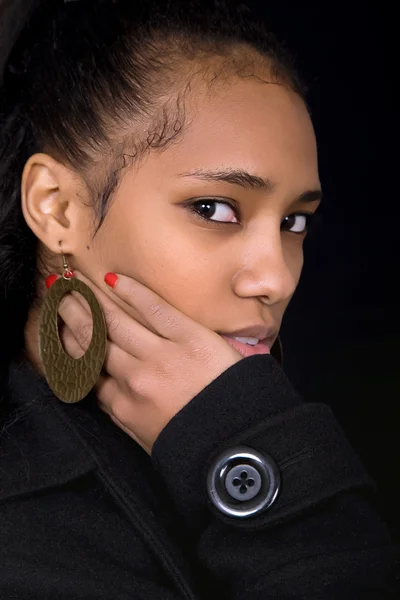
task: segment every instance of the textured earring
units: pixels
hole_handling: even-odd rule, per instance
[[[57,397],[64,403],[76,403],[83,399],[91,390],[97,381],[104,363],[106,353],[107,333],[106,325],[103,313],[96,297],[90,288],[80,280],[76,278],[67,263],[60,243],[63,261],[63,275],[52,284],[46,296],[41,309],[39,328],[39,353],[44,366],[45,376],[49,386]],[[87,301],[91,310],[93,322],[93,329],[91,342],[85,354],[77,359],[70,357],[65,351],[60,340],[58,326],[58,308],[64,295],[72,291],[80,293]]]

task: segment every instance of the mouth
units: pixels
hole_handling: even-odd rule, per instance
[[[217,331],[217,333],[238,352],[244,357],[251,356],[258,354],[270,354],[273,345],[279,333],[279,328],[275,322],[268,325],[264,322],[259,324],[254,324],[232,332],[225,332]]]
[[[252,340],[252,344],[244,341],[245,337],[239,340],[233,337],[228,336],[220,334],[219,335],[228,343],[238,352],[244,357],[265,354],[270,354],[271,348],[273,344],[272,338],[267,338],[262,340],[258,340],[255,338],[246,338]]]

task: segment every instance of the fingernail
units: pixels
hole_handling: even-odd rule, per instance
[[[58,278],[58,275],[56,274],[51,274],[47,277],[46,282],[46,286],[48,290],[55,282]]]
[[[104,278],[105,282],[111,287],[114,288],[117,281],[118,280],[118,276],[114,273],[107,273]]]

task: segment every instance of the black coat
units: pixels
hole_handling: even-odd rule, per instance
[[[151,458],[98,408],[93,392],[78,405],[62,405],[28,363],[13,363],[9,371],[9,383],[2,401],[6,419],[0,436],[0,600],[56,599],[163,600],[224,598],[228,600],[332,600],[381,600],[399,597],[399,553],[375,507],[376,485],[367,474],[327,404],[304,403],[293,390],[275,360],[269,355],[248,357],[227,370],[188,403],[164,429],[155,444]],[[263,483],[255,498],[262,501],[275,488],[270,506],[250,517],[234,517],[222,512],[233,496],[226,496],[219,509],[209,498],[210,474],[216,474],[215,459],[223,450],[229,454],[239,447],[260,453],[270,471],[270,479],[257,468],[250,472]],[[241,507],[251,505],[251,499],[230,503]],[[243,493],[252,486],[249,477]]]

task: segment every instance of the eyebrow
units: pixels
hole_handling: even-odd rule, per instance
[[[240,186],[246,189],[259,190],[263,191],[269,194],[275,190],[277,186],[271,179],[257,176],[242,169],[209,171],[210,170],[195,169],[197,170],[179,174],[180,177],[196,178],[205,181],[214,181],[227,183]],[[323,196],[321,188],[313,190],[308,190],[302,193],[297,199],[298,202],[310,202],[321,201]]]

